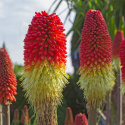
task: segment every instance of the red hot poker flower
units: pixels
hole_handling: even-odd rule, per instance
[[[82,114],[80,113],[75,116],[75,121],[74,125],[88,125],[88,122],[86,117],[85,114]]]
[[[84,25],[82,31],[82,35],[80,47],[80,72],[81,78],[80,76],[79,82],[82,90],[83,88],[84,90],[84,94],[88,102],[88,105],[91,106],[96,107],[100,106],[101,102],[105,99],[106,93],[107,92],[111,90],[114,84],[114,78],[112,68],[111,48],[111,39],[108,32],[108,28],[107,27],[104,19],[100,11],[96,10],[89,10],[86,15],[85,22],[84,20]]]
[[[41,12],[36,14],[33,18],[29,27],[28,31],[24,40],[24,69],[25,67],[24,75],[25,79],[23,80],[22,85],[24,89],[26,92],[26,98],[27,96],[29,102],[34,109],[35,111],[38,124],[40,123],[45,124],[51,124],[56,125],[57,123],[57,118],[56,114],[57,110],[57,105],[60,104],[61,100],[62,94],[63,89],[68,82],[67,79],[68,75],[65,73],[66,65],[66,37],[64,33],[63,32],[64,30],[63,25],[59,17],[55,13],[50,15],[44,11]],[[45,117],[48,116],[50,117]]]
[[[113,59],[118,58],[119,58],[120,47],[121,43],[124,38],[124,35],[122,31],[120,30],[118,30],[113,40],[112,49],[112,57]]]
[[[64,32],[63,34],[64,29],[62,25],[62,23],[59,17],[54,13],[50,15],[44,11],[40,13],[36,13],[32,20],[31,25],[29,25],[28,33],[27,34],[24,40],[25,45],[24,48],[25,49],[24,54],[25,66],[25,70],[31,70],[35,67],[34,66],[38,67],[38,65],[41,65],[45,63],[52,65],[53,67],[57,67],[60,68],[66,65],[66,53],[67,55],[66,48],[66,38]]]
[[[4,48],[1,48],[0,51],[0,103],[5,102],[3,103],[8,104],[8,101],[16,101],[15,97],[13,96],[17,94],[16,91],[16,86],[17,84],[15,75],[13,71],[13,65],[7,52]]]
[[[23,124],[27,124],[29,120],[29,114],[27,105],[24,105],[24,107],[22,111],[21,120],[22,125]]]
[[[117,70],[120,66],[119,56],[120,48],[121,43],[124,38],[124,35],[122,31],[120,30],[118,30],[113,40],[112,49],[112,56],[114,68]]]
[[[122,69],[121,67],[122,77],[122,83],[123,83],[121,87],[122,93],[125,93],[125,39],[124,39],[121,44],[120,51],[120,58]]]

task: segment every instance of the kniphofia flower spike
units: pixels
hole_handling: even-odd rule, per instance
[[[44,11],[40,13],[36,13],[36,14],[33,18],[31,23],[29,26],[28,32],[24,40],[24,69],[25,67],[24,76],[25,78],[22,84],[23,87],[26,92],[26,96],[28,99],[29,103],[33,106],[37,116],[37,121],[39,118],[42,122],[42,124],[51,124],[55,125],[58,123],[54,120],[56,116],[57,104],[61,103],[63,87],[64,88],[66,83],[68,83],[67,80],[68,75],[65,73],[66,65],[66,53],[67,55],[66,48],[66,37],[64,33],[63,34],[64,29],[62,25],[62,23],[59,17],[54,13],[50,15]],[[41,118],[38,117],[41,115]]]
[[[65,124],[63,125],[73,125],[73,118],[72,109],[69,107],[67,107],[65,119]]]
[[[16,77],[13,70],[13,65],[7,52],[5,48],[1,48],[0,51],[0,105],[3,101],[6,105],[10,103],[9,102],[13,101],[17,101],[16,100],[14,96],[15,95],[17,94],[16,90],[17,90],[16,88],[17,84]]]
[[[81,74],[79,81],[81,88],[82,89],[84,89],[84,94],[89,106],[98,107],[105,98],[107,92],[111,90],[114,84],[114,78],[112,68],[111,49],[111,41],[106,24],[104,19],[100,11],[96,10],[89,10],[86,15],[85,22],[84,20],[84,25],[82,31],[82,35],[80,47],[80,76]]]
[[[122,31],[120,30],[119,29],[116,33],[116,34],[113,40],[112,47],[112,53],[113,65],[116,70],[118,70],[120,67],[120,56],[119,58],[120,51],[120,47],[121,43],[124,38],[124,35]]]
[[[124,39],[121,44],[120,50],[120,54],[121,68],[122,79],[121,92],[124,93],[125,93],[125,39]]]
[[[74,125],[88,125],[88,122],[86,117],[85,114],[80,113],[75,116],[75,120]]]

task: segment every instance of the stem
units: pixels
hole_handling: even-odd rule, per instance
[[[116,113],[117,117],[116,116],[117,120],[117,125],[122,125],[122,94],[120,92],[120,85],[121,81],[120,72],[120,68],[117,73],[117,80],[116,78],[117,82],[116,80],[117,88],[117,109]]]
[[[106,112],[106,125],[111,125],[111,93],[108,93],[107,98]]]
[[[88,116],[89,120],[89,125],[96,125],[97,117],[97,108],[91,107],[90,107]]]
[[[42,105],[43,108],[41,108],[37,109],[36,115],[37,119],[37,125],[57,125],[57,106],[55,105],[51,105],[51,102],[49,105],[43,104],[43,107]]]
[[[9,105],[5,105],[3,102],[2,104],[2,111],[3,115],[2,113],[3,117],[3,125],[10,125],[10,105],[8,104]]]
[[[2,116],[2,105],[0,103],[0,125],[3,125]]]

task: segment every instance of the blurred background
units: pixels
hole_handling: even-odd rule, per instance
[[[11,105],[11,123],[14,117],[14,111],[18,108],[20,115],[25,104],[28,106],[29,117],[31,124],[35,124],[35,117],[33,111],[29,105],[24,97],[24,93],[21,88],[19,79],[21,76],[20,72],[23,72],[23,62],[24,64],[23,57],[23,41],[28,30],[28,26],[36,12],[40,12],[44,10],[50,14],[54,12],[59,16],[64,25],[66,36],[67,34],[67,53],[68,51],[67,58],[67,67],[66,71],[70,76],[69,83],[64,90],[63,93],[64,96],[62,105],[58,107],[58,125],[64,125],[66,110],[67,107],[71,107],[73,114],[73,118],[77,114],[81,112],[87,115],[86,106],[86,102],[83,97],[83,91],[80,90],[76,83],[79,79],[78,70],[80,65],[79,58],[80,53],[79,52],[79,48],[81,37],[81,31],[83,27],[86,12],[90,9],[100,10],[106,22],[109,32],[111,39],[113,40],[115,34],[120,28],[125,34],[125,0],[118,0],[120,1],[114,0],[0,0],[0,47],[5,47],[7,50],[14,65],[14,71],[16,75],[18,83],[17,90],[17,94],[16,99],[18,100]],[[100,125],[104,125],[106,123],[100,123]],[[19,118],[21,119],[21,114]],[[102,108],[105,109],[105,106]]]

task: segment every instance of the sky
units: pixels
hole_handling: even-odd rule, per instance
[[[23,53],[24,49],[23,48],[24,44],[23,41],[27,32],[28,28],[28,26],[30,23],[32,19],[35,14],[35,12],[47,11],[48,12],[49,8],[53,2],[55,0],[0,0],[0,49],[2,46],[4,41],[8,52],[13,63],[16,64],[22,65],[24,64],[23,57]],[[67,38],[67,50],[68,54],[67,63],[67,67],[66,72],[69,73],[73,73],[74,70],[71,63],[71,59],[70,52],[71,46],[70,42],[72,34],[70,34]],[[59,13],[59,16],[62,22],[64,22],[65,17],[68,11],[63,12],[65,13],[60,14],[67,6],[65,1],[63,1],[60,7],[56,12],[57,16]],[[66,34],[72,25],[68,20],[64,26],[65,30],[65,32]],[[71,16],[70,15],[72,21],[74,20],[75,14],[76,13],[72,13]],[[57,1],[55,5],[58,3],[58,0]],[[51,11],[49,13],[50,14],[53,12]],[[54,8],[53,6],[52,11]]]

